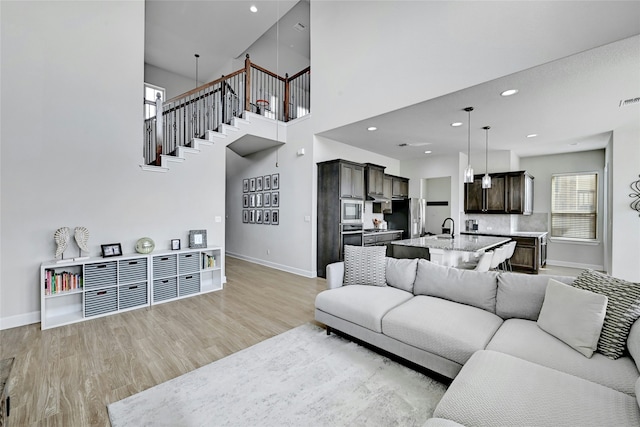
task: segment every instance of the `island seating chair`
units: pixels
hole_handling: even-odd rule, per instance
[[[482,271],[488,271],[490,268],[491,261],[493,257],[493,251],[486,251],[478,258],[477,262],[462,263],[455,266],[456,268],[469,270]]]
[[[509,242],[504,246],[506,251],[505,254],[505,259],[503,263],[504,267],[504,270],[513,271],[512,267],[510,259],[511,259],[515,251],[516,246],[516,242],[514,241],[510,241],[512,242]]]
[[[491,270],[499,270],[506,258],[505,259],[506,254],[506,250],[505,246],[500,246],[502,247],[495,248],[493,252],[493,256],[491,260],[490,267]]]

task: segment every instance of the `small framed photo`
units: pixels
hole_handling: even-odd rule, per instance
[[[264,190],[266,191],[271,189],[271,175],[265,175],[264,178]]]
[[[272,192],[271,195],[271,206],[274,207],[279,207],[279,192]]]
[[[242,201],[243,199],[243,208],[248,208],[249,206],[249,194],[243,194]]]
[[[207,234],[206,230],[189,230],[189,248],[207,248]]]
[[[243,211],[243,223],[249,223],[249,210],[245,209]]]
[[[256,182],[255,178],[251,178],[250,180],[249,178],[249,191],[253,192],[256,191]]]
[[[256,194],[250,194],[249,197],[249,207],[256,207]]]
[[[101,245],[102,258],[103,257],[107,257],[120,256],[122,255],[122,251],[121,244],[119,243],[113,243],[111,244],[107,244]]]
[[[249,192],[249,180],[247,179],[243,179],[243,193],[245,193]]]
[[[256,196],[256,207],[262,207],[263,205],[263,193],[257,193]]]
[[[262,209],[258,209],[257,211],[256,209],[256,223],[258,224],[262,224],[263,220],[263,211]]]
[[[279,210],[276,209],[271,211],[271,224],[274,225],[278,225],[279,223]]]
[[[253,224],[254,222],[255,224],[255,219],[256,211],[257,210],[253,209],[249,211],[249,223]]]
[[[277,174],[272,174],[271,179],[271,189],[275,190],[279,189],[279,173],[275,173]]]
[[[172,239],[171,242],[171,249],[174,250],[180,250],[181,248],[181,240],[179,239]]]
[[[262,191],[263,187],[263,177],[261,176],[256,178],[256,191]]]
[[[270,224],[271,212],[269,209],[265,209],[263,215],[263,224]]]
[[[270,207],[271,205],[271,193],[267,192],[268,193],[264,193],[263,202],[264,207]]]

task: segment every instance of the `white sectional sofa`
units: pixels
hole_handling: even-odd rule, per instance
[[[628,334],[624,355],[614,360],[596,351],[588,357],[595,348],[590,349],[578,338],[577,344],[544,323],[551,317],[551,296],[545,297],[550,278],[566,284],[572,283],[575,278],[461,270],[439,266],[425,260],[399,260],[385,257],[384,284],[351,284],[345,285],[345,263],[334,263],[327,267],[327,290],[317,295],[315,318],[327,326],[327,333],[336,330],[454,380],[438,406],[427,426],[475,425],[498,426],[589,426],[640,426],[640,321],[636,321]],[[579,320],[576,325],[566,324],[567,328],[587,329],[588,320]],[[553,289],[574,288],[555,283]],[[564,341],[545,331],[543,327],[562,337]],[[567,307],[577,301],[571,298]]]

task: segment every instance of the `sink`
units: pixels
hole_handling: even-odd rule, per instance
[[[425,236],[425,238],[432,240],[452,240],[453,238],[448,234],[439,234],[441,235],[437,235]]]

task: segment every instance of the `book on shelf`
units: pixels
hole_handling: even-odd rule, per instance
[[[212,256],[206,253],[202,253],[202,268],[205,269],[215,268],[216,264],[216,260],[215,256]]]
[[[45,270],[45,295],[51,295],[81,289],[83,288],[83,279],[82,274],[70,272],[57,272],[53,270]]]

